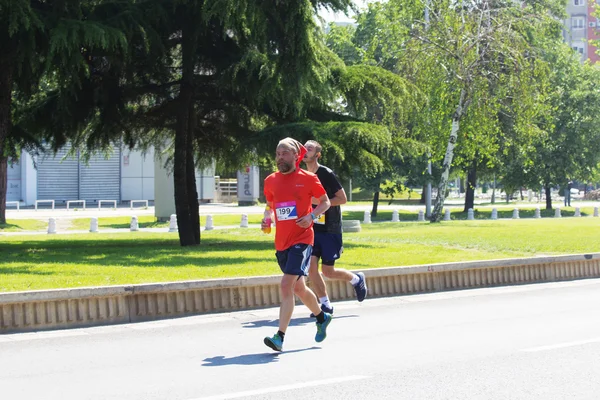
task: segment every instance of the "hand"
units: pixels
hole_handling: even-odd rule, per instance
[[[312,222],[313,222],[312,217],[310,214],[308,214],[296,220],[296,224],[300,227],[305,229],[311,226]]]
[[[263,219],[261,222],[261,229],[266,229],[266,228],[271,226],[271,224],[267,224],[266,221],[266,219]]]

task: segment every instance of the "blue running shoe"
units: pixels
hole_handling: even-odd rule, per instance
[[[275,334],[272,338],[270,337],[265,337],[264,340],[265,345],[276,351],[277,351],[281,352],[282,350],[283,341],[279,335]]]
[[[326,313],[333,315],[333,306],[331,306],[331,308],[326,307],[324,304],[321,304],[321,310]],[[311,318],[315,318],[316,317],[313,312],[312,314],[311,312],[310,316]]]
[[[315,337],[315,341],[318,342],[322,342],[326,337],[326,330],[332,319],[332,315],[327,313],[324,313],[324,322],[320,324],[321,323],[316,322],[317,328],[317,332]]]
[[[359,278],[359,281],[354,287],[358,301],[361,302],[364,300],[367,295],[368,287],[367,289],[366,280],[364,274],[365,273],[360,272],[356,274]]]

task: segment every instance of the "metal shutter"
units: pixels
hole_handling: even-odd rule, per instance
[[[37,200],[55,200],[60,201],[73,200],[77,200],[79,195],[78,191],[79,187],[78,183],[79,167],[78,157],[70,157],[63,160],[63,158],[70,149],[70,146],[66,146],[57,152],[56,156],[51,152],[43,155],[38,163],[37,186]]]
[[[21,168],[20,161],[14,161],[10,158],[8,159],[7,182],[7,201],[21,201]]]
[[[89,202],[96,202],[99,200],[115,200],[120,201],[120,159],[121,153],[119,149],[116,149],[107,160],[103,155],[95,155],[91,157],[88,165],[82,162],[80,163],[79,178],[79,199]]]

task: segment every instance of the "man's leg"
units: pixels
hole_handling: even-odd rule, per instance
[[[287,328],[289,325],[294,308],[294,287],[298,278],[298,276],[288,274],[284,274],[281,281],[280,290],[282,300],[281,301],[279,313],[279,331],[272,337],[264,337],[264,344],[276,351],[282,351],[283,342]]]
[[[316,296],[312,290],[306,286],[305,282],[303,277],[300,277],[296,284],[294,291],[295,293],[301,300],[313,313],[316,317],[317,321],[317,332],[315,336],[315,341],[322,342],[326,337],[326,331],[328,326],[332,319],[332,315],[321,310],[319,307]]]
[[[313,286],[314,291],[318,298],[321,305],[321,309],[331,314],[333,313],[333,308],[328,297],[326,284],[322,276],[319,272],[318,265],[319,261],[319,257],[315,256],[311,256],[309,271],[309,277]],[[311,317],[315,316],[314,312]]]
[[[304,277],[300,277],[300,279],[298,279],[294,288],[294,292],[314,315],[319,315],[322,311],[319,306],[315,293],[305,284]]]
[[[281,281],[280,291],[282,299],[281,301],[279,317],[279,331],[285,333],[290,322],[294,308],[294,290],[299,276],[284,274]]]
[[[326,296],[327,296],[326,285],[324,280],[318,269],[319,257],[311,256],[310,266],[309,271],[309,277],[313,286],[315,294],[320,298]]]
[[[337,269],[333,266],[335,261],[331,261],[329,262],[322,262],[322,269],[323,273],[327,278],[332,279],[346,281],[350,283],[354,287],[358,301],[361,302],[363,301],[367,294],[367,289],[366,282],[363,272],[356,274],[344,269]]]

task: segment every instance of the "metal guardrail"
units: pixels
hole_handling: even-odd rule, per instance
[[[17,210],[19,211],[20,209],[20,202],[18,201],[6,201],[6,206],[8,207],[10,205],[15,205]]]
[[[36,212],[38,209],[38,205],[41,203],[50,203],[51,205],[52,210],[56,209],[55,208],[55,200],[36,200],[35,203],[35,208]]]
[[[70,209],[70,205],[74,203],[81,203],[84,211],[86,208],[86,201],[84,200],[70,200],[66,201],[66,209],[68,210]]]
[[[133,205],[136,203],[143,203],[145,208],[148,208],[148,200],[131,200],[130,203],[130,209],[133,209]]]
[[[222,179],[218,176],[215,176],[215,200],[218,202],[234,202],[237,198],[237,179]]]
[[[154,320],[207,313],[278,306],[281,301],[279,287],[281,277],[277,276],[221,279],[167,283],[6,293],[0,293],[0,333],[70,328]],[[532,283],[551,282],[600,277],[600,253],[592,254],[466,262],[372,269],[364,271],[369,287],[369,298],[452,290]],[[331,300],[355,299],[354,288],[347,282],[326,280]]]
[[[100,210],[103,203],[109,203],[113,204],[113,206],[112,208],[116,209],[117,207],[117,200],[98,200],[98,209]]]

